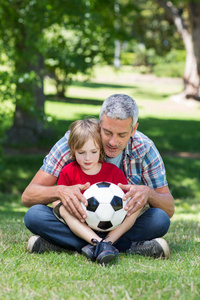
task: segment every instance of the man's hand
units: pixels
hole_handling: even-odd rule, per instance
[[[67,186],[61,185],[57,186],[58,188],[59,197],[64,206],[70,214],[74,216],[82,222],[85,222],[85,220],[87,216],[85,211],[82,206],[80,202],[83,202],[87,207],[88,203],[86,199],[82,194],[81,192],[82,190],[86,190],[90,185],[89,181],[86,184],[82,185],[80,184],[72,186]]]
[[[128,216],[137,211],[142,207],[148,202],[149,203],[151,207],[153,207],[161,209],[167,213],[170,218],[173,216],[174,212],[174,200],[169,190],[168,186],[164,186],[156,189],[153,189],[147,186],[143,185],[126,185],[118,184],[118,186],[128,192],[124,195],[123,200],[126,200],[130,198],[125,208],[128,212],[127,215]]]
[[[124,185],[119,183],[118,186],[123,190],[128,192],[124,195],[123,200],[125,200],[129,199],[129,200],[125,207],[125,210],[127,210],[127,216],[129,216],[143,207],[147,202],[148,201],[150,188],[148,186],[140,185]]]

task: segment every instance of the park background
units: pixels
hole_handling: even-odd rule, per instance
[[[112,1],[86,0],[75,1],[0,0],[0,7],[0,160],[0,280],[1,284],[0,299],[178,299],[199,299],[200,293],[200,188],[200,101],[199,83],[200,73],[200,5],[199,1],[140,1],[118,0]],[[172,219],[170,229],[165,237],[171,249],[171,256],[169,260],[162,260],[122,254],[106,267],[89,262],[82,255],[73,252],[63,253],[28,254],[25,250],[27,241],[31,234],[25,227],[23,219],[27,209],[21,204],[21,194],[41,165],[44,157],[59,138],[60,139],[74,120],[92,116],[97,118],[103,100],[113,93],[124,93],[133,97],[137,102],[140,110],[139,121],[139,129],[154,141],[163,158],[166,168],[169,187],[175,199],[175,214]]]

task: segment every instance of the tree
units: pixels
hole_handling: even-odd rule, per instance
[[[47,52],[47,45],[44,33],[45,29],[49,28],[52,24],[58,24],[62,23],[66,26],[74,24],[74,26],[81,24],[86,14],[87,10],[88,2],[83,0],[66,1],[62,0],[58,1],[50,0],[37,1],[33,0],[1,0],[0,5],[0,16],[1,20],[0,35],[3,47],[5,52],[12,64],[10,67],[10,73],[12,86],[15,93],[13,97],[15,104],[14,122],[12,127],[7,134],[9,142],[14,143],[22,142],[31,144],[37,142],[38,138],[43,136],[45,129],[45,119],[44,106],[45,98],[43,90],[43,81],[45,74],[45,56]],[[10,90],[9,85],[6,90]]]
[[[184,91],[180,94],[176,96],[176,98],[185,99],[193,99],[200,100],[200,37],[200,3],[198,0],[194,1],[171,1],[155,0],[165,11],[174,23],[183,41],[186,51],[186,59],[184,75],[183,79],[184,81]]]
[[[36,142],[45,133],[45,119],[44,106],[45,98],[43,90],[43,81],[46,74],[46,67],[56,75],[58,86],[58,90],[63,96],[65,86],[72,75],[78,72],[87,72],[96,63],[100,56],[108,61],[110,54],[110,44],[112,40],[112,34],[107,29],[113,21],[113,11],[110,15],[110,6],[114,7],[112,1],[102,7],[102,1],[96,0],[62,0],[58,1],[52,0],[45,0],[41,1],[31,0],[1,0],[0,5],[0,15],[1,21],[0,36],[4,50],[10,63],[9,78],[5,93],[1,97],[8,97],[12,86],[12,96],[15,106],[15,110],[13,126],[7,133],[8,141],[12,143],[27,142],[31,144]],[[0,74],[0,82],[2,78],[6,74]],[[49,36],[47,33],[52,31],[53,35]]]
[[[57,91],[57,95],[64,98],[67,87],[75,77],[76,74],[83,73],[87,79],[91,75],[93,66],[97,63],[108,60],[110,56],[107,47],[110,35],[106,35],[105,30],[96,24],[95,29],[91,18],[91,14],[90,14],[83,20],[81,26],[68,26],[67,30],[63,24],[53,24],[46,32],[46,39],[48,43],[48,47],[46,49],[45,58],[45,64],[48,71],[55,80]]]

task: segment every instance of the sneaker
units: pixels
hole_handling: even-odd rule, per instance
[[[116,256],[118,255],[119,251],[113,246],[112,246],[111,242],[103,242],[103,240],[100,242],[96,241],[96,247],[95,245],[94,255],[93,255],[96,260],[99,264],[105,264],[105,265],[109,262]]]
[[[81,249],[82,252],[86,257],[92,261],[95,261],[94,253],[95,249],[96,246],[89,244],[87,245]]]
[[[132,254],[137,254],[145,256],[148,256],[156,258],[169,258],[170,254],[170,250],[169,246],[166,241],[162,238],[158,238],[148,241],[133,242],[130,248],[130,249],[126,252]]]
[[[39,236],[35,236],[37,235],[30,237],[30,239],[29,239],[26,247],[26,251],[30,253],[42,253],[46,251],[60,251],[58,252],[65,250],[61,248],[50,243]]]

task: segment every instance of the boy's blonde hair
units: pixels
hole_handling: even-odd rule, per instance
[[[70,134],[69,138],[68,143],[70,150],[69,156],[70,160],[75,160],[75,151],[81,149],[86,142],[90,139],[92,138],[94,140],[95,146],[98,146],[100,150],[100,159],[98,160],[104,160],[104,156],[102,142],[100,134],[100,127],[98,121],[94,118],[89,118],[91,119],[78,120],[72,123],[69,128],[70,130]]]

